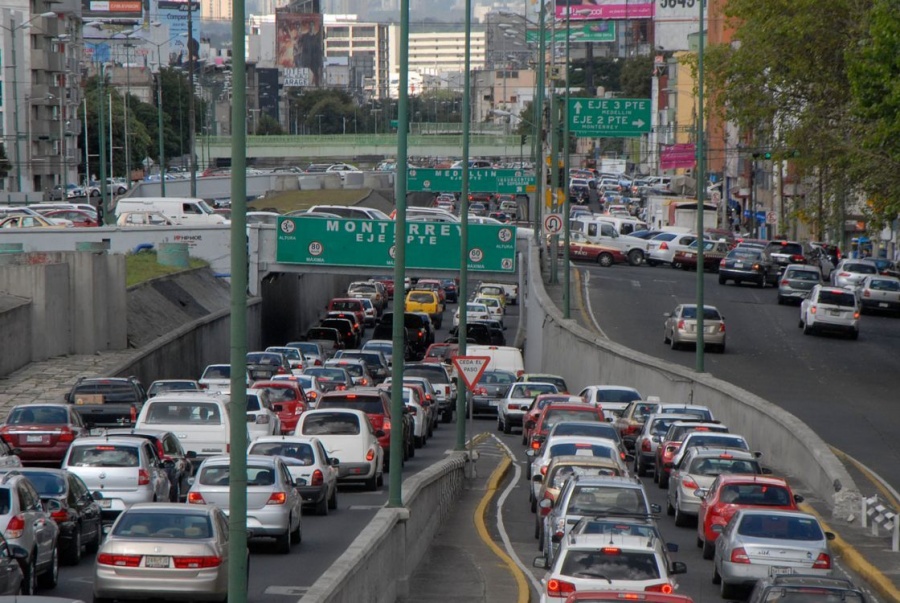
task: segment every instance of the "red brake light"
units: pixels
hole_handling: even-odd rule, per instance
[[[641,444],[641,448],[642,452],[650,452],[651,448],[651,443],[649,439],[644,439]]]
[[[97,556],[97,564],[121,567],[139,567],[142,557],[141,555],[117,555],[102,553]]]
[[[58,440],[60,442],[71,442],[75,440],[75,435],[73,431],[68,427],[64,427],[60,432]]]
[[[548,468],[547,466],[543,466],[540,471],[542,475],[546,475]]]
[[[547,593],[549,597],[566,597],[570,594],[575,592],[576,589],[574,584],[556,579],[550,579],[547,583]]]
[[[668,250],[668,246],[666,242],[662,242],[659,247],[659,250]]]
[[[677,322],[677,327],[679,330],[683,330],[685,328],[685,324],[684,320],[679,320],[678,324]]]
[[[371,462],[375,457],[375,452],[373,449],[369,449],[366,455],[366,460]]]
[[[533,441],[531,444],[532,449],[535,450],[539,450],[541,446],[540,442],[536,441]]]
[[[147,471],[143,469],[139,469],[138,474],[138,485],[150,485],[150,477]]]
[[[682,485],[687,488],[694,490],[698,489],[699,485],[691,478],[686,476],[682,480]]]
[[[789,285],[789,281],[785,279],[786,280],[783,280],[779,283],[783,286],[785,286]]]
[[[220,566],[222,562],[221,557],[215,556],[200,556],[196,557],[173,557],[173,564],[176,569],[196,569],[211,568]]]
[[[23,535],[25,526],[24,519],[21,515],[15,515],[10,520],[5,531],[5,535],[7,539],[19,538]]]
[[[813,569],[831,569],[831,560],[830,555],[824,553],[820,553],[813,565]]]
[[[199,492],[189,492],[187,498],[187,502],[190,504],[205,504],[205,501],[202,496]]]
[[[720,266],[721,267],[727,266],[726,265],[726,261],[725,259],[721,259],[719,264]]]
[[[750,560],[748,555],[743,547],[739,547],[734,549],[731,553],[730,560],[733,563],[746,564],[750,564]]]
[[[59,510],[51,512],[51,517],[55,522],[67,521],[69,517],[68,511],[64,509]]]
[[[867,288],[863,293],[863,297],[865,297],[867,298],[871,296],[871,294],[869,290]]]
[[[282,505],[286,503],[286,492],[273,492],[270,496],[266,504],[269,505]]]
[[[664,584],[646,587],[645,590],[647,592],[659,592],[665,594],[670,594],[674,591],[672,585],[668,583],[664,583]]]
[[[813,306],[810,307],[810,313],[812,314],[816,314],[817,312],[817,307],[813,305]]]
[[[620,554],[621,550],[619,548],[615,547],[603,547],[601,550],[602,553],[609,555],[616,555]]]
[[[324,481],[324,477],[322,471],[317,468],[313,473],[311,481],[311,486],[319,486],[323,485]]]

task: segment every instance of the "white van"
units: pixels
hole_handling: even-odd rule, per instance
[[[367,490],[374,491],[383,482],[384,452],[377,438],[384,435],[382,431],[374,429],[367,415],[362,410],[345,408],[312,409],[301,415],[293,435],[307,437],[315,437],[319,439],[331,457],[339,459],[339,483],[362,482]]]
[[[228,454],[230,450],[230,420],[227,397],[193,393],[173,394],[169,393],[151,398],[143,406],[134,426],[135,429],[165,430],[175,434],[188,454],[195,453],[199,459],[211,456]]]
[[[649,229],[649,225],[645,222],[633,217],[621,217],[612,215],[608,216],[602,214],[598,219],[612,224],[620,235],[629,235],[634,232]]]
[[[125,212],[142,212],[155,211],[161,213],[179,225],[209,225],[224,224],[228,222],[225,216],[214,213],[213,209],[202,199],[185,197],[184,198],[172,197],[160,198],[149,197],[145,198],[133,198],[121,199],[116,203],[115,212],[116,217]]]
[[[486,356],[491,358],[486,370],[502,370],[514,373],[517,377],[524,374],[524,364],[521,349],[511,346],[468,345],[466,349],[466,354],[472,356]]]
[[[570,229],[574,232],[580,232],[594,241],[619,250],[626,256],[631,265],[640,265],[644,260],[645,255],[646,241],[638,238],[619,234],[616,224],[610,221],[616,218],[608,217],[598,217],[592,216],[580,216],[570,222]]]

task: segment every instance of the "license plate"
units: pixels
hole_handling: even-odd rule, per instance
[[[29,443],[40,443],[44,440],[42,435],[27,435],[26,438],[26,442]]]
[[[489,403],[491,407],[496,408],[498,407],[498,401],[496,400],[491,400]]]
[[[97,501],[101,509],[107,509],[111,508],[112,504],[112,500],[110,499],[100,499]]]
[[[735,268],[743,268],[743,263],[741,262],[735,262],[734,267]]]
[[[841,314],[841,312],[839,311],[833,310],[828,313],[832,316],[840,316]]]
[[[795,573],[794,568],[788,567],[780,567],[774,566],[769,568],[769,576],[784,575],[789,575]]]
[[[885,308],[889,307],[889,304],[884,302],[880,302],[878,307]]]
[[[150,568],[168,568],[170,563],[170,558],[167,556],[144,556],[144,562],[145,560],[144,566]]]

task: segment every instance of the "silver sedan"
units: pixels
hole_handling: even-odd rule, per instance
[[[166,600],[227,601],[228,537],[228,522],[221,510],[213,506],[192,506],[174,503],[142,503],[131,506],[119,516],[96,556],[93,598],[94,603],[112,603],[113,599],[143,599],[160,596]]]
[[[737,588],[753,586],[757,580],[775,575],[796,574],[830,576],[832,572],[832,557],[827,542],[834,539],[834,534],[823,531],[816,516],[796,511],[780,511],[760,509],[742,509],[735,514],[726,526],[714,526],[713,530],[721,533],[715,543],[713,583],[720,585],[722,598],[734,600]]]
[[[664,314],[665,319],[664,328],[664,344],[670,344],[673,350],[679,349],[683,344],[696,344],[698,335],[697,328],[697,320],[698,316],[696,304],[683,304],[676,306],[673,312]],[[712,351],[723,353],[725,349],[726,338],[725,319],[715,307],[706,305],[703,310],[703,317],[704,321],[703,334],[705,347]]]

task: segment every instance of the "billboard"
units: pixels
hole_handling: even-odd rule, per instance
[[[636,19],[650,19],[654,17],[655,5],[654,0],[555,0],[555,14],[557,19],[565,19],[568,14],[572,20],[613,20]]]
[[[318,87],[324,83],[324,31],[321,13],[295,13],[279,10],[276,14],[276,65],[283,73],[283,87]]]
[[[82,0],[82,17],[85,21],[90,20],[106,20],[117,19],[142,20],[143,14],[143,4],[142,0]]]
[[[193,2],[173,0],[157,0],[157,19],[163,26],[168,27],[168,43],[159,48],[164,53],[168,48],[168,58],[164,54],[161,58],[161,62],[170,66],[187,64],[189,60],[188,48],[193,49],[195,62],[198,58],[200,34],[200,1]],[[191,11],[192,23],[192,40],[188,41],[188,11]]]
[[[614,42],[616,39],[616,26],[614,21],[596,21],[594,22],[578,24],[570,27],[570,42],[575,43],[598,42],[598,43],[609,42]],[[526,43],[536,43],[539,39],[538,29],[530,29],[526,31]],[[565,42],[566,31],[565,27],[557,27],[554,36],[554,41],[558,43]],[[545,41],[550,42],[550,30],[545,30]]]

